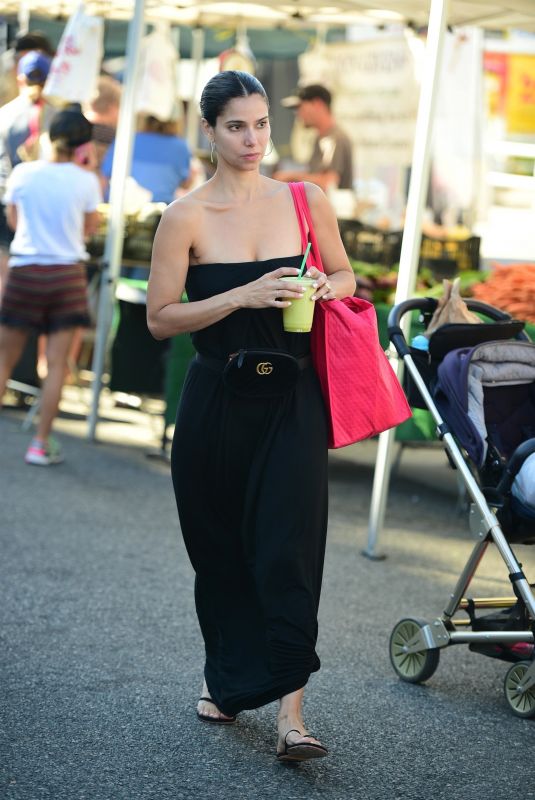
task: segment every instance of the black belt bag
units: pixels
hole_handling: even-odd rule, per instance
[[[237,395],[253,398],[267,398],[281,396],[291,391],[296,385],[300,371],[308,367],[311,363],[310,356],[297,358],[285,352],[266,350],[241,350],[230,355],[227,361],[210,358],[197,354],[195,361],[221,374],[225,385]]]

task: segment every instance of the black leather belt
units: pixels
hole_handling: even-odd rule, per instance
[[[219,373],[222,373],[229,360],[211,358],[197,353],[194,360],[199,364]],[[306,355],[308,356],[294,357],[300,370],[303,370],[312,365],[311,355]]]

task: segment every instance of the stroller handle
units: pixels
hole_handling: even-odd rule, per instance
[[[437,308],[438,300],[434,298],[424,297],[416,297],[401,302],[393,306],[389,313],[387,320],[387,328],[389,338],[401,358],[410,353],[408,345],[400,325],[402,317],[410,311],[415,310],[432,315]],[[464,299],[469,310],[483,314],[494,321],[511,320],[511,315],[483,302],[469,298]]]

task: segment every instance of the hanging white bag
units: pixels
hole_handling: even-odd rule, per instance
[[[154,116],[163,121],[178,117],[176,106],[177,96],[177,50],[172,40],[169,25],[165,23],[159,23],[154,31],[143,38],[141,45],[135,106],[136,112]]]
[[[103,56],[103,40],[104,22],[102,18],[87,15],[82,2],[68,21],[61,38],[43,91],[44,95],[51,103],[60,106],[75,102],[84,103],[90,100],[94,94]]]

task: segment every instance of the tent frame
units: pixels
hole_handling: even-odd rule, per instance
[[[430,12],[422,81],[417,116],[405,223],[404,227],[397,284],[394,303],[398,304],[411,296],[415,289],[422,232],[422,218],[429,177],[434,115],[438,93],[438,77],[440,73],[449,8],[449,0],[432,0]],[[391,471],[395,429],[391,429],[380,434],[376,459],[369,517],[367,546],[361,553],[372,560],[381,560],[385,555],[377,551],[377,541],[383,526]],[[389,353],[392,358],[395,371],[401,378],[402,364],[391,347]],[[410,325],[410,314],[402,319],[402,328],[407,339]]]
[[[125,224],[124,210],[125,206],[125,184],[131,169],[134,134],[135,99],[137,84],[137,68],[141,46],[141,40],[145,30],[145,0],[135,0],[134,14],[128,28],[124,85],[124,91],[121,99],[115,149],[110,182],[110,216],[105,244],[99,298],[96,334],[92,365],[93,376],[91,409],[88,419],[88,439],[95,441],[105,359],[112,318],[116,287],[121,266]]]

